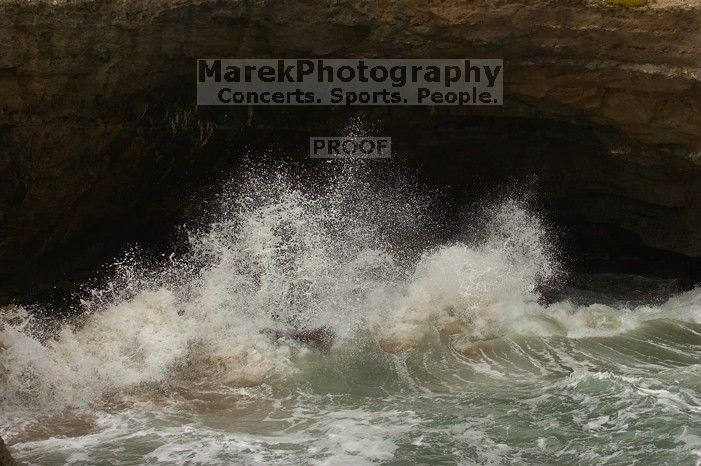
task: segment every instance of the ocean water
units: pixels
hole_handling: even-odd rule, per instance
[[[597,276],[600,291],[569,289],[557,302],[545,302],[539,291],[560,281],[566,272],[558,261],[557,236],[522,196],[506,195],[485,202],[479,212],[463,216],[465,234],[447,242],[438,238],[440,200],[419,191],[411,180],[379,177],[362,164],[334,165],[324,180],[302,181],[285,170],[251,165],[225,188],[202,227],[191,229],[187,251],[154,265],[129,254],[116,264],[111,281],[87,292],[77,315],[59,322],[40,321],[23,305],[0,310],[0,433],[18,460],[30,464],[587,464],[698,464],[701,458],[701,289],[675,294],[665,282],[636,277]],[[268,330],[318,329],[335,335],[329,351],[314,350],[292,338],[270,339]],[[619,289],[622,282],[646,298],[628,299]]]

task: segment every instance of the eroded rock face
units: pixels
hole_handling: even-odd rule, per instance
[[[536,173],[542,180],[544,194],[562,214],[596,224],[609,224],[635,235],[646,246],[701,258],[701,41],[701,3],[695,1],[658,0],[643,8],[625,8],[604,3],[560,0],[396,1],[371,2],[183,1],[129,2],[110,0],[51,3],[4,0],[0,6],[0,194],[0,301],[78,277],[128,242],[167,231],[182,215],[183,191],[209,183],[237,164],[236,148],[259,144],[268,132],[287,129],[304,140],[308,132],[335,131],[350,115],[364,113],[381,120],[398,135],[405,136],[405,154],[424,164],[440,185],[477,166],[519,165],[522,172]],[[482,108],[307,110],[198,109],[194,106],[195,58],[212,57],[495,57],[505,59],[505,106]],[[418,141],[412,122],[419,119],[429,141]],[[521,134],[524,127],[532,128],[537,137]]]
[[[0,437],[0,466],[15,466],[16,463],[10,454],[3,441]]]

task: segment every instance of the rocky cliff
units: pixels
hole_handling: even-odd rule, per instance
[[[445,186],[498,179],[503,175],[534,173],[557,215],[594,225],[611,225],[647,247],[701,258],[701,1],[654,0],[639,9],[585,0],[299,1],[170,0],[142,1],[100,0],[59,2],[3,0],[0,4],[0,195],[0,300],[72,282],[130,241],[161,235],[181,218],[184,192],[195,192],[237,163],[235,148],[262,146],[267,133],[289,130],[290,140],[307,137],[306,131],[332,131],[352,114],[363,113],[382,120],[409,158],[426,167],[426,176]],[[285,109],[199,109],[194,106],[195,58],[214,57],[480,57],[505,59],[505,106],[497,108]]]

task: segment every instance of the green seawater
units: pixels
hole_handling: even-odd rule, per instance
[[[146,386],[122,395],[121,400],[84,410],[69,410],[24,426],[25,433],[18,433],[12,449],[19,460],[39,464],[450,464],[697,464],[701,455],[701,325],[666,318],[642,322],[637,328],[614,336],[573,338],[508,335],[480,343],[478,350],[457,352],[449,339],[435,332],[421,346],[397,355],[386,354],[368,337],[359,337],[323,355],[302,350],[294,357],[296,373],[253,387],[244,388],[210,384]]]

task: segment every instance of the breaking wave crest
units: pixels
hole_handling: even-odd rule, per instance
[[[561,382],[566,389],[613,376],[605,370],[617,362],[631,370],[656,364],[667,368],[664,358],[641,358],[626,350],[639,333],[681,324],[692,341],[700,321],[701,293],[697,290],[674,297],[664,304],[631,308],[597,304],[584,306],[565,301],[542,305],[539,290],[559,279],[561,271],[551,234],[542,219],[523,201],[511,196],[484,209],[478,226],[468,225],[474,234],[436,244],[443,219],[437,219],[438,206],[406,178],[389,180],[366,173],[366,165],[345,165],[329,180],[298,181],[283,169],[254,166],[222,192],[211,223],[190,233],[188,252],[151,269],[128,257],[118,266],[112,282],[87,296],[79,315],[49,329],[22,306],[6,307],[0,316],[0,408],[10,418],[23,418],[17,413],[88,406],[137,389],[156,390],[209,383],[241,387],[289,379],[309,369],[303,355],[334,361],[370,358],[382,354],[394,361],[396,379],[404,378],[412,354],[441,354],[436,367],[449,362],[469,368],[469,374],[452,375],[459,380],[508,380],[515,383],[550,374],[565,374]],[[329,355],[318,355],[298,340],[283,336],[303,329],[324,329],[335,339]],[[621,336],[618,361],[605,339]],[[572,349],[578,342],[596,337],[603,340]],[[687,354],[692,363],[697,354]]]

